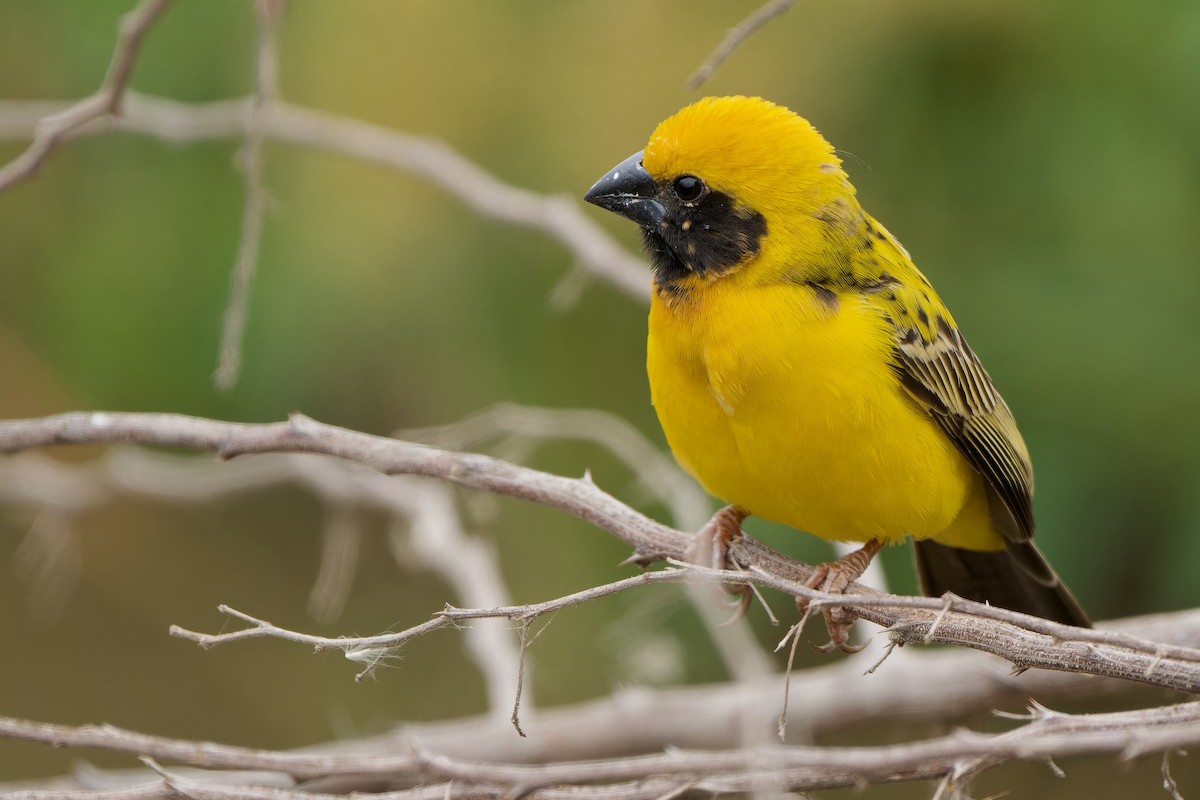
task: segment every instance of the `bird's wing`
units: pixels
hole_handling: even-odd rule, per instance
[[[1012,541],[1025,541],[1033,536],[1032,496],[1033,479],[1029,456],[1012,414],[980,362],[931,292],[914,292],[907,298],[915,312],[891,316],[896,338],[896,366],[902,385],[938,424],[969,463],[984,477],[989,493],[989,508],[998,529]]]

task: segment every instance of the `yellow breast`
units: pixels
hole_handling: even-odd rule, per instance
[[[881,315],[860,296],[845,295],[830,303],[806,285],[751,286],[728,278],[669,304],[655,296],[649,320],[648,369],[653,403],[671,448],[681,464],[713,494],[752,513],[828,539],[854,541],[936,537],[949,543],[946,531],[967,506],[981,523],[964,532],[975,547],[990,549],[1001,542],[987,521],[980,479],[936,425],[903,391],[890,365],[893,344]]]

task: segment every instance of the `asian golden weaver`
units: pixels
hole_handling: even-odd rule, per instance
[[[1087,626],[1087,616],[1033,544],[1032,469],[1013,416],[937,294],[895,237],[863,210],[833,148],[805,119],[759,97],[704,98],[659,124],[647,145],[597,182],[584,199],[639,223],[654,269],[647,363],[653,404],[675,457],[709,492],[732,505],[713,521],[732,535],[748,513],[832,540],[866,543],[851,561],[825,566],[826,591],[842,591],[883,544],[913,539],[920,586],[927,595],[954,594],[1063,622]]]

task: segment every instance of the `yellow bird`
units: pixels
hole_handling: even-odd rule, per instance
[[[860,574],[880,547],[912,537],[922,591],[932,596],[948,592],[1074,625],[1090,625],[1082,609],[1033,544],[1032,473],[1029,456],[1010,411],[939,297],[897,240],[862,208],[834,149],[803,117],[761,98],[724,97],[699,100],[658,125],[646,146],[599,180],[584,199],[639,223],[655,271],[647,359],[652,401],[676,460],[712,494],[730,504],[708,525],[708,532],[727,543],[747,515],[757,515],[830,540],[864,542],[863,549],[819,569],[813,586],[837,593]],[[826,617],[833,643],[846,649],[845,612]]]

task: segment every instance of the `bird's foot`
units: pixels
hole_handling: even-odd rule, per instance
[[[729,545],[737,537],[742,535],[741,523],[748,516],[747,512],[733,505],[729,505],[719,510],[695,535],[686,555],[686,561],[714,569],[724,570],[734,568],[729,556]],[[735,597],[733,604],[736,610],[729,624],[744,616],[749,607],[752,597],[751,589],[744,585],[724,585],[725,592]]]
[[[860,548],[834,561],[816,566],[813,575],[805,584],[810,588],[828,594],[842,594],[848,585],[862,575],[875,555],[882,547],[882,542],[872,539]],[[849,644],[850,629],[858,614],[847,608],[826,606],[821,608],[830,639],[828,643],[814,648],[820,652],[828,653],[837,648],[846,653],[857,653],[866,646]],[[808,600],[797,597],[797,606],[803,614],[808,608]]]

